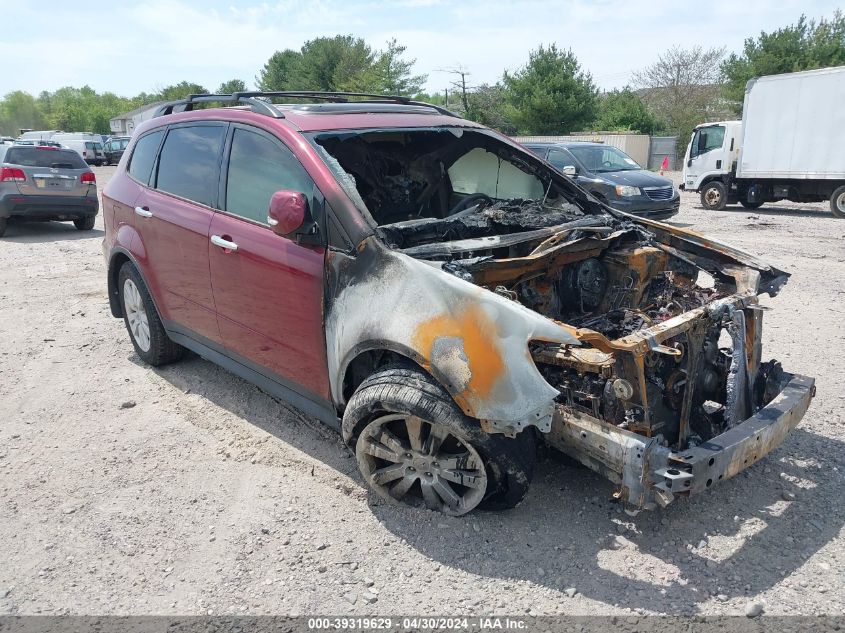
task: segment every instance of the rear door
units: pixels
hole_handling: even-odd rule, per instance
[[[203,342],[220,342],[209,274],[209,228],[217,198],[220,159],[228,124],[217,122],[193,122],[172,126],[168,129],[150,178],[151,187],[142,189],[135,203],[135,226],[141,241],[139,251],[144,259],[145,273],[168,329],[176,329]]]
[[[312,207],[323,203],[313,182],[290,149],[272,135],[255,128],[232,124],[221,183],[220,209],[212,221],[210,233],[212,243],[209,257],[213,290],[221,337],[234,358],[307,397],[328,400],[329,394],[323,321],[323,287],[325,247],[307,246],[274,234],[266,221],[270,198],[277,190],[286,189],[305,193]],[[235,245],[236,249],[226,248],[226,243]]]

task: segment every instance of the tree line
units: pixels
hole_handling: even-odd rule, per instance
[[[458,66],[443,70],[453,78],[444,90],[430,94],[421,92],[429,77],[414,73],[416,60],[405,57],[406,48],[393,38],[383,49],[374,49],[365,40],[349,35],[314,38],[298,48],[276,51],[254,77],[254,86],[263,91],[317,90],[402,95],[443,105],[468,118],[513,135],[555,135],[581,131],[610,131],[678,135],[683,143],[696,123],[739,115],[746,84],[752,77],[845,64],[845,17],[838,9],[830,19],[809,20],[803,15],[796,24],[746,39],[742,50],[727,55],[724,48],[672,48],[659,55],[656,62],[633,74],[627,87],[603,92],[598,89],[590,72],[582,67],[573,51],[553,45],[541,45],[530,53],[526,64],[512,72],[505,71],[497,83],[473,85],[471,70]],[[190,93],[210,93],[206,87],[185,81],[154,92],[124,98],[111,92],[99,93],[88,87],[66,87],[34,96],[22,91],[9,92],[0,102],[0,134],[16,136],[21,128],[87,131],[108,134],[110,118],[146,104],[181,98]],[[215,92],[228,93],[247,89],[245,80],[233,79],[219,85]]]

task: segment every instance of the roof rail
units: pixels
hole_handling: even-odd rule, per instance
[[[243,91],[230,94],[192,94],[183,99],[163,104],[156,110],[154,117],[164,116],[172,113],[193,110],[193,104],[211,102],[248,104],[254,112],[277,118],[284,118],[284,113],[267,99],[283,98],[307,99],[340,103],[393,103],[431,108],[441,114],[452,116],[458,116],[447,109],[437,105],[415,100],[405,96],[350,92],[300,91]]]

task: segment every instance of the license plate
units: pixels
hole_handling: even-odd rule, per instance
[[[40,188],[44,188],[46,185],[46,179],[42,178],[36,178],[35,180],[36,186]]]

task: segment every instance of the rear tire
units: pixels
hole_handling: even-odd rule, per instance
[[[831,196],[830,201],[830,205],[831,211],[836,218],[845,218],[845,184],[836,189]]]
[[[0,237],[3,237],[6,231],[7,225],[7,218],[0,218]]]
[[[350,399],[343,417],[343,436],[348,445],[354,449],[361,474],[376,494],[389,501],[420,505],[451,515],[462,515],[476,508],[499,510],[515,507],[525,497],[532,477],[536,456],[536,440],[532,429],[525,430],[512,439],[500,434],[488,434],[481,429],[478,421],[466,416],[443,387],[418,368],[409,363],[392,365],[381,369],[363,382]],[[453,463],[451,467],[444,465],[447,460]],[[385,436],[395,449],[385,443]]]
[[[727,190],[724,184],[718,181],[711,181],[702,188],[700,194],[701,204],[705,209],[713,211],[721,211],[727,206]]]
[[[120,270],[118,277],[118,290],[125,324],[136,352],[143,361],[152,366],[158,366],[173,362],[181,358],[186,350],[168,337],[148,290],[140,274],[131,262],[125,262]]]
[[[741,205],[745,208],[749,210],[755,210],[763,206],[764,202],[751,202],[744,200],[740,200]]]
[[[73,221],[74,225],[77,229],[81,231],[86,231],[94,229],[95,220],[95,216],[88,217],[79,219]]]

